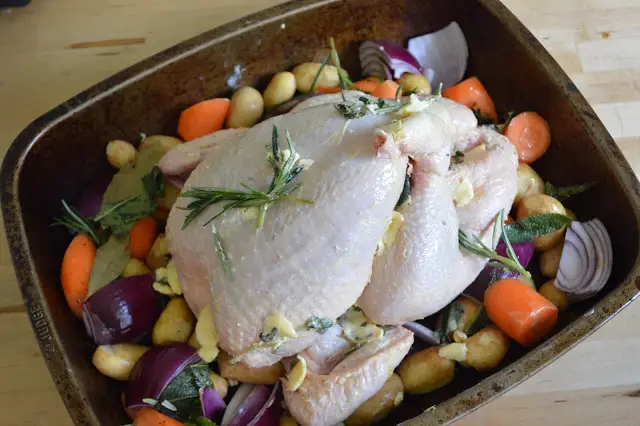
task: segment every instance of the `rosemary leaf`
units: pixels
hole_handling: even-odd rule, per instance
[[[308,93],[312,93],[315,88],[320,76],[328,61],[331,57],[331,53],[324,58],[315,77],[314,78],[310,87],[308,91]]]
[[[85,218],[74,208],[68,205],[64,199],[61,201],[63,208],[63,215],[59,218],[55,218],[53,224],[54,226],[59,225],[66,227],[72,231],[87,235],[98,245],[101,245],[101,240],[98,236],[97,229],[98,231],[98,224],[93,220],[89,218]]]
[[[227,277],[230,281],[233,278],[231,269],[226,252],[225,251],[219,234],[214,224],[212,224],[211,227],[214,240],[215,244],[215,249]]]

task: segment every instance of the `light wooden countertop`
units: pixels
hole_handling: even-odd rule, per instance
[[[16,134],[33,119],[66,99],[119,70],[183,40],[223,23],[283,1],[279,0],[189,0],[34,0],[28,8],[0,10],[0,154],[4,154]],[[529,27],[567,72],[594,107],[636,171],[640,173],[640,0],[505,0],[506,5]],[[532,426],[536,425],[591,426],[638,426],[640,422],[640,303],[635,303],[564,357],[513,390],[459,422],[460,426]],[[3,233],[0,247],[0,426],[72,425],[43,362],[22,304]]]

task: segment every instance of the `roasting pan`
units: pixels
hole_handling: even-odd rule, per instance
[[[579,91],[531,33],[497,0],[304,0],[287,3],[221,26],[162,52],[95,85],[35,120],[13,142],[4,160],[1,173],[1,199],[6,231],[17,277],[37,340],[54,382],[75,423],[82,426],[115,425],[130,423],[120,405],[120,385],[99,374],[90,362],[93,348],[82,326],[67,307],[59,282],[60,263],[70,236],[62,229],[49,226],[59,211],[61,197],[72,201],[89,181],[109,172],[104,156],[105,144],[112,139],[138,140],[140,134],[174,134],[180,110],[201,100],[231,93],[230,83],[263,88],[273,74],[305,61],[320,59],[326,52],[327,36],[334,36],[346,69],[357,75],[357,45],[363,40],[386,39],[398,42],[441,28],[454,19],[460,24],[468,40],[470,52],[468,75],[478,75],[501,110],[535,110],[548,119],[552,130],[552,147],[535,166],[542,176],[558,185],[592,181],[598,184],[588,193],[567,202],[583,221],[599,216],[610,232],[614,249],[614,266],[609,284],[598,297],[577,305],[562,316],[553,336],[527,352],[514,344],[500,370],[490,375],[461,368],[452,384],[436,392],[421,396],[409,396],[384,424],[445,425],[474,410],[539,371],[597,329],[639,295],[638,251],[640,226],[639,183],[614,141]]]

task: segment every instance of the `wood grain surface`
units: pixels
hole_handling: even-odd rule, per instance
[[[281,2],[277,0],[101,0],[34,0],[28,8],[0,10],[0,156],[4,154],[16,134],[34,118],[80,91],[125,67],[181,41],[218,25]],[[567,72],[593,106],[627,157],[636,172],[640,172],[640,0],[505,0],[506,5],[529,27]],[[564,357],[510,392],[458,422],[459,426],[535,426],[539,425],[588,426],[637,426],[640,422],[640,303],[635,303]],[[0,246],[0,426],[70,426],[71,422],[43,363],[20,298],[3,232]]]

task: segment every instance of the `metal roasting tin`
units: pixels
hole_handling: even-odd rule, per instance
[[[129,424],[120,402],[121,384],[102,376],[91,364],[92,346],[81,323],[68,309],[59,283],[60,263],[70,236],[64,229],[49,226],[59,213],[61,197],[72,201],[91,180],[110,171],[104,156],[105,144],[112,139],[138,140],[140,134],[174,134],[180,110],[201,100],[232,93],[227,81],[235,74],[239,85],[250,85],[263,89],[272,75],[302,62],[321,59],[327,53],[327,36],[334,36],[343,64],[353,75],[358,73],[357,47],[362,40],[385,39],[403,43],[409,38],[439,29],[455,19],[466,34],[470,51],[468,75],[478,75],[503,114],[509,110],[534,110],[548,119],[552,130],[552,148],[535,165],[540,174],[555,184],[562,185],[593,181],[598,184],[588,192],[566,202],[582,221],[599,216],[611,234],[614,251],[613,272],[608,286],[596,297],[571,307],[562,317],[552,336],[529,351],[513,345],[501,369],[490,374],[460,368],[453,383],[440,390],[423,396],[411,396],[382,424],[445,425],[477,408],[539,371],[597,329],[639,295],[638,247],[640,227],[639,183],[624,157],[580,92],[531,33],[497,0],[351,0],[306,0],[290,2],[221,26],[160,53],[113,76],[70,99],[31,123],[13,142],[3,162],[1,200],[6,232],[17,277],[38,342],[55,384],[75,423],[84,426]]]

